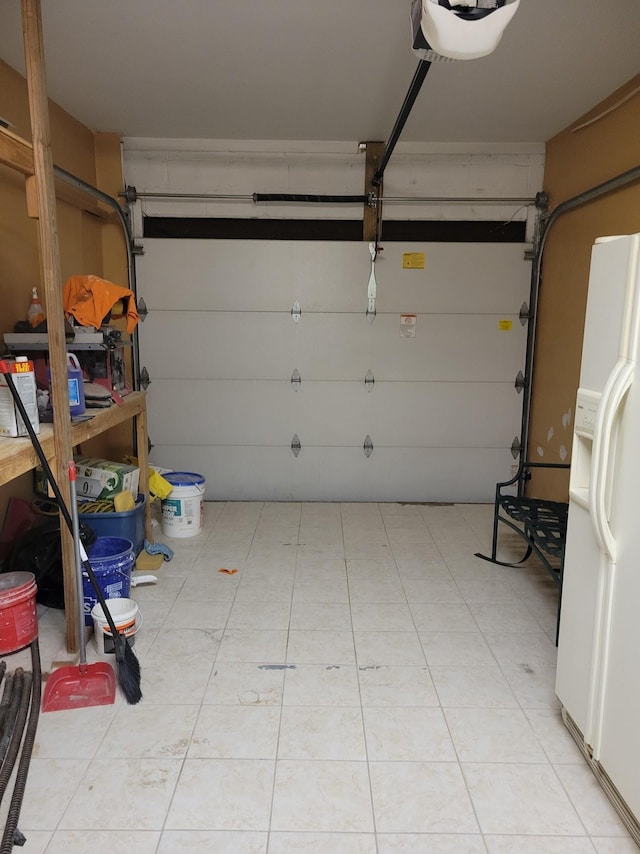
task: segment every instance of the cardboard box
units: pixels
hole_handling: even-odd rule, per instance
[[[137,496],[139,488],[139,468],[123,463],[93,458],[74,456],[77,469],[76,487],[79,498],[103,499],[111,499],[124,490],[130,490],[133,496]],[[34,490],[41,495],[50,495],[47,479],[42,467],[38,466],[34,473]]]
[[[14,358],[6,358],[5,361],[8,365],[15,386],[24,405],[35,433],[39,435],[40,427],[37,403],[37,394],[35,374],[33,362],[25,356],[18,356]],[[4,376],[0,373],[0,436],[16,437],[29,435],[26,427],[17,409],[12,395]]]
[[[133,496],[138,496],[139,480],[139,468],[127,464],[93,458],[75,457],[77,469],[77,489],[78,495],[98,499],[108,499],[113,497],[124,490],[129,490]]]

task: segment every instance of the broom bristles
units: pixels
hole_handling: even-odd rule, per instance
[[[139,660],[131,648],[126,638],[120,635],[120,640],[116,640],[117,677],[119,686],[128,704],[133,705],[137,704],[142,698],[141,683],[141,670]]]

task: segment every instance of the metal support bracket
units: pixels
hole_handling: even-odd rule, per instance
[[[292,374],[290,381],[294,391],[296,392],[299,390],[301,383],[301,377],[299,371],[295,368]]]
[[[143,323],[148,313],[148,309],[144,300],[141,296],[137,301],[137,305],[136,307],[141,320]]]
[[[513,459],[517,459],[520,454],[522,447],[519,439],[516,435],[514,438],[510,448]]]
[[[374,447],[371,437],[367,434],[364,441],[363,446],[364,453],[366,458],[368,458],[372,455]]]
[[[375,381],[374,375],[369,368],[365,377],[364,382],[365,387],[368,392],[372,391]]]
[[[294,322],[299,322],[301,315],[302,311],[301,306],[298,300],[295,301],[291,309],[291,316]]]
[[[519,395],[523,390],[527,384],[525,377],[522,371],[519,371],[516,377],[514,385],[517,392]]]
[[[301,443],[299,437],[295,433],[291,441],[291,450],[295,458],[297,458],[301,450]]]
[[[145,390],[147,389],[151,382],[149,374],[147,368],[143,367],[140,373],[139,378],[139,384],[142,389]]]
[[[524,301],[520,309],[519,315],[519,319],[522,326],[526,325],[530,318],[530,312],[528,304]]]

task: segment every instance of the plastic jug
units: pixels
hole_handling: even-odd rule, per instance
[[[85,412],[85,402],[82,370],[75,354],[71,353],[67,353],[69,403],[71,416],[80,415]]]

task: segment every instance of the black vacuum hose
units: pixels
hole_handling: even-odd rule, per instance
[[[33,672],[31,706],[23,747],[19,763],[13,792],[0,848],[0,854],[11,854],[17,834],[23,839],[22,835],[17,830],[17,826],[27,781],[27,777],[35,740],[40,708],[42,684],[38,637],[31,643],[32,668]]]
[[[32,679],[32,673],[23,672],[17,705],[17,713],[4,759],[0,771],[0,803],[3,798],[12,774],[23,736],[31,699]]]

